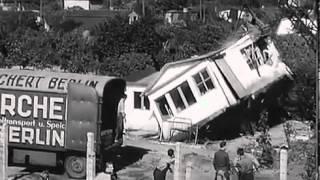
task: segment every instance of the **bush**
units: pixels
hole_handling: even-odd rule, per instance
[[[315,180],[316,178],[316,139],[312,139],[308,141],[301,141],[293,142],[290,144],[290,148],[288,152],[288,160],[289,166],[288,164],[289,168],[291,164],[296,164],[303,165],[304,167],[304,172],[300,173],[300,176],[305,180]]]
[[[288,95],[285,100],[285,107],[291,116],[293,118],[299,120],[310,120],[315,121],[316,117],[316,68],[315,52],[309,47],[304,39],[300,36],[296,34],[291,34],[293,35],[289,35],[278,37],[277,36],[275,40],[276,45],[280,52],[281,57],[295,75],[295,83],[294,87],[290,90]]]

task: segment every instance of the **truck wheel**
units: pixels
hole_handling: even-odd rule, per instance
[[[64,164],[65,170],[69,177],[74,178],[81,179],[79,178],[84,178],[86,175],[86,159],[85,157],[75,156],[68,156],[65,160]]]

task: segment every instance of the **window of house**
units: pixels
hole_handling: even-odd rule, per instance
[[[244,58],[245,58],[248,65],[251,70],[253,70],[257,68],[257,67],[262,65],[265,64],[265,59],[263,55],[259,46],[250,44],[252,45],[250,45],[244,48],[240,51]]]
[[[137,109],[150,109],[150,103],[148,97],[144,96],[141,96],[142,92],[134,92],[134,108]]]
[[[246,62],[251,70],[254,70],[255,69],[254,58],[253,60],[253,55],[252,51],[253,52],[251,48],[251,45],[245,48],[241,49],[241,53],[246,60]]]
[[[255,69],[255,66],[252,59],[248,58],[246,62],[251,70]]]
[[[198,73],[193,76],[193,80],[194,79],[201,94],[202,95],[209,91],[210,90],[214,88],[214,85],[211,78],[208,73],[206,69],[201,70],[199,73]]]
[[[185,105],[179,92],[178,89],[174,89],[169,92],[171,93],[169,93],[174,103],[177,110],[178,111],[180,111],[186,108],[186,105]]]
[[[142,99],[140,95],[141,95],[141,92],[134,92],[134,108],[137,109],[141,109],[142,107],[141,99],[142,101]]]
[[[155,101],[158,106],[159,109],[162,115],[166,116],[167,115],[172,115],[172,112],[168,103],[165,97],[166,96],[162,96]]]
[[[196,100],[191,90],[187,81],[186,81],[174,89],[169,92],[170,95],[178,112],[183,110],[187,107],[195,103],[196,101]]]
[[[188,105],[192,105],[192,104],[196,103],[196,100],[192,92],[188,83],[186,82],[184,82],[183,84],[182,82],[181,89],[185,97],[188,104]]]

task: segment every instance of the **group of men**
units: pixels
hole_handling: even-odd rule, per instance
[[[226,180],[230,180],[230,174],[232,165],[233,166],[236,173],[237,177],[238,180],[254,180],[254,172],[258,169],[260,165],[256,158],[252,155],[248,153],[245,153],[243,148],[238,148],[237,153],[238,156],[236,158],[231,164],[228,153],[226,151],[226,143],[227,142],[223,141],[220,144],[220,149],[214,155],[213,165],[216,171],[215,180],[217,180],[218,175],[222,179]]]
[[[220,149],[214,155],[213,165],[216,172],[215,176],[215,180],[217,180],[218,175],[224,180],[230,180],[231,167],[233,167],[236,172],[237,178],[239,180],[254,180],[254,173],[258,168],[260,166],[259,163],[253,155],[244,152],[244,148],[238,148],[237,152],[237,156],[235,160],[231,164],[228,153],[226,151],[226,142],[222,141],[220,144]],[[154,180],[165,180],[167,172],[168,171],[172,172],[172,167],[174,163],[174,150],[169,148],[168,153],[166,157],[159,160],[158,164],[153,172]],[[115,137],[116,142],[123,139],[122,135],[124,134],[125,130],[125,110],[124,106],[127,96],[124,94],[121,98],[118,105],[117,122]]]
[[[232,165],[234,169],[238,180],[254,180],[254,172],[257,171],[260,165],[256,158],[250,154],[245,152],[243,148],[238,148],[237,152],[237,156],[231,164],[228,153],[226,151],[226,142],[222,141],[220,144],[220,148],[214,155],[213,165],[216,172],[215,176],[215,180],[220,176],[220,180],[230,180],[230,174]],[[174,164],[174,149],[168,149],[168,156],[159,160],[158,164],[153,172],[154,180],[166,180],[166,175],[168,171],[172,173],[172,167]]]

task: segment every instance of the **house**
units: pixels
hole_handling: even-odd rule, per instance
[[[89,0],[64,0],[64,9],[69,9],[75,7],[79,7],[85,10],[89,10],[90,8],[90,4]]]
[[[308,28],[313,35],[316,35],[317,31],[317,23],[316,19],[310,18],[299,18],[301,19],[294,18],[291,20],[287,18],[282,18],[277,28],[276,33],[278,35],[284,35],[296,33],[296,31],[294,25],[295,23],[299,24],[300,22],[304,24],[306,28]]]
[[[126,91],[127,97],[125,105],[126,119],[127,119],[126,123],[126,127],[130,130],[141,130],[149,132],[159,132],[159,127],[158,122],[155,118],[153,110],[155,108],[150,107],[150,103],[148,97],[142,95],[146,88],[149,84],[151,82],[158,76],[159,72],[149,67],[148,69],[134,73],[130,74],[126,79],[127,83],[127,87]]]
[[[74,7],[78,7],[83,9],[84,10],[98,10],[103,8],[103,0],[64,0],[64,9],[69,9]]]
[[[252,15],[246,11],[242,10],[237,10],[239,9],[230,8],[232,9],[227,9],[219,11],[218,13],[218,17],[222,19],[231,23],[231,22],[235,22],[240,19],[244,20],[248,19],[252,19]]]
[[[25,8],[22,4],[21,2],[17,2],[12,0],[1,0],[0,3],[0,10],[5,11],[24,11],[25,9]]]
[[[138,15],[134,10],[128,15],[129,19],[129,24],[135,23],[134,22],[139,20],[140,19],[140,15]]]
[[[198,12],[194,11],[190,11],[186,8],[182,9],[184,10],[170,10],[165,13],[165,23],[172,24],[181,23],[183,21],[185,22],[187,20],[194,21],[198,19]]]
[[[160,126],[163,137],[167,139],[171,137],[173,129],[187,129],[194,126],[202,127],[203,126],[225,112],[229,108],[235,106],[247,98],[255,98],[259,92],[273,83],[286,76],[290,76],[290,72],[288,68],[280,59],[279,54],[271,39],[267,36],[261,36],[249,33],[231,44],[217,51],[179,61],[166,64],[161,70],[157,78],[144,90],[144,95],[148,97],[150,102],[150,107],[154,108],[155,118]]]
[[[278,35],[284,35],[291,34],[295,33],[294,27],[291,21],[287,18],[283,18],[283,20],[282,18],[277,28],[276,33]]]

